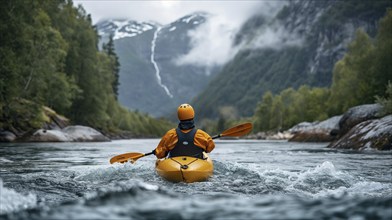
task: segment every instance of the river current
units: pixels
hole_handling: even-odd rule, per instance
[[[118,154],[129,152],[150,152],[158,143],[159,139],[138,139],[96,143],[22,143],[0,144],[0,219],[388,219],[392,219],[392,152],[338,150],[325,148],[326,144],[292,143],[284,141],[264,141],[222,140],[216,141],[216,148],[210,155],[215,164],[214,175],[208,181],[188,184],[184,183],[171,183],[164,180],[154,172],[155,156],[143,157],[133,164],[109,164],[109,159]]]

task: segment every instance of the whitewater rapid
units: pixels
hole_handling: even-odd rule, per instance
[[[390,168],[392,164],[392,153],[375,151],[361,152],[328,149],[322,144],[303,144],[278,141],[217,141],[217,147],[210,155],[213,159],[215,167],[214,176],[206,182],[188,184],[166,182],[154,172],[154,157],[141,158],[134,164],[118,164],[110,165],[108,161],[114,155],[126,152],[149,152],[160,140],[141,140],[116,141],[108,143],[16,144],[10,145],[4,144],[0,145],[0,160],[2,164],[0,171],[0,202],[0,217],[6,219],[180,219],[294,219],[313,218],[391,219],[392,215],[392,176]]]

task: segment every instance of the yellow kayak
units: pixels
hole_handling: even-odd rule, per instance
[[[184,182],[188,183],[204,181],[211,177],[213,173],[213,163],[211,159],[207,153],[203,153],[205,159],[201,159],[187,156],[183,156],[161,159],[156,160],[156,170],[159,175],[165,179],[172,182]]]

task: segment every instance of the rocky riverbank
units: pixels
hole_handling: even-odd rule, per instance
[[[364,105],[353,107],[347,111],[339,122],[339,129],[335,131],[337,138],[329,144],[328,147],[333,148],[339,148],[363,150],[365,149],[392,150],[392,115],[387,115],[382,117],[382,107],[376,103],[372,105]]]
[[[362,105],[351,108],[341,116],[336,116],[322,122],[306,123],[299,124],[290,129],[289,132],[293,134],[293,137],[288,140],[290,141],[305,142],[309,141],[314,142],[332,142],[327,146],[331,148],[355,149],[360,150],[367,149],[390,150],[392,149],[392,115],[382,115],[383,107],[378,104],[369,104],[367,105]]]
[[[41,124],[41,128],[28,127],[24,127],[16,126],[18,127],[11,126],[6,130],[0,130],[0,142],[68,142],[86,142],[107,141],[111,141],[108,137],[100,132],[92,128],[85,126],[75,125],[71,125],[69,120],[63,116],[58,114],[54,111],[47,107],[43,107],[43,117],[45,118],[45,122]],[[23,121],[23,118],[19,119]]]
[[[280,132],[259,132],[255,134],[248,135],[246,139],[282,140],[287,140],[293,142],[330,142],[328,146],[330,148],[351,149],[362,150],[367,149],[388,150],[392,150],[392,115],[385,115],[383,112],[383,107],[378,104],[367,104],[353,107],[343,114],[339,116],[335,116],[324,121],[308,122],[303,122],[298,124],[286,131]]]

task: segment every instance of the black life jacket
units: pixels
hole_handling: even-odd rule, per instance
[[[183,133],[179,128],[176,128],[177,138],[178,136],[178,141],[173,149],[169,152],[169,157],[184,156],[189,156],[203,159],[203,154],[204,150],[194,144],[194,138],[196,133],[198,129],[193,128],[192,130],[187,133]]]

